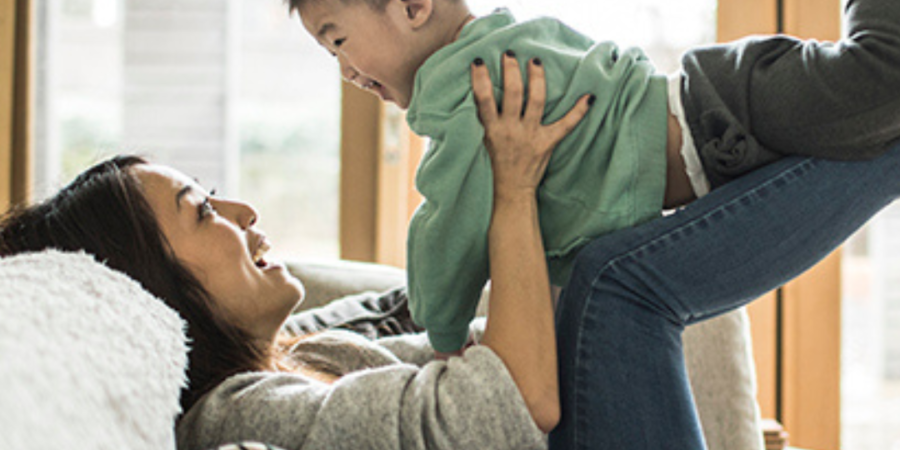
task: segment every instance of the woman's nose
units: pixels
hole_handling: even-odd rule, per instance
[[[214,206],[221,214],[244,230],[249,229],[257,222],[259,214],[251,205],[240,201],[213,199]]]

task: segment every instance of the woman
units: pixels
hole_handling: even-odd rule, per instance
[[[280,265],[264,260],[269,243],[255,225],[258,215],[248,204],[216,197],[181,172],[134,157],[118,157],[89,169],[54,197],[39,205],[9,213],[0,226],[0,253],[7,255],[50,248],[86,251],[113,268],[125,272],[174,309],[187,321],[191,348],[188,371],[189,387],[182,395],[183,416],[178,423],[179,448],[204,448],[239,440],[259,440],[287,448],[544,448],[544,434],[558,423],[559,411],[552,305],[536,218],[535,189],[554,145],[575,126],[589,106],[586,95],[569,115],[553,126],[541,127],[543,83],[533,82],[531,104],[522,112],[522,95],[508,95],[506,110],[511,121],[493,121],[506,130],[527,135],[535,155],[522,151],[494,154],[496,170],[491,245],[494,286],[490,314],[478,344],[457,359],[424,363],[432,353],[420,337],[397,338],[375,343],[346,332],[325,332],[302,339],[285,339],[279,331],[303,295],[302,286]],[[532,80],[542,79],[544,73],[536,69]]]

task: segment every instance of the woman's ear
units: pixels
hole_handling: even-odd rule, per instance
[[[414,29],[418,29],[425,25],[431,17],[433,10],[433,0],[401,0],[405,8],[406,17],[410,26]]]

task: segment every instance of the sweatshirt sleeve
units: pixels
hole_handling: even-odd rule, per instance
[[[482,142],[484,130],[477,118],[473,100],[469,101],[448,116],[430,118],[426,120],[440,121],[439,134],[433,135],[430,147],[420,164],[416,177],[416,187],[425,199],[411,219],[407,250],[408,284],[411,314],[415,322],[426,329],[430,342],[436,351],[451,352],[460,349],[466,341],[469,322],[474,316],[481,291],[488,277],[488,260],[487,237],[492,208],[493,185],[490,160]]]
[[[545,437],[534,424],[516,387],[500,359],[486,347],[475,347],[467,351],[463,357],[431,362],[422,368],[401,364],[357,372],[343,377],[333,384],[317,383],[295,374],[252,373],[232,377],[217,388],[179,424],[179,448],[204,448],[239,440],[256,440],[287,448],[308,450],[375,449],[417,449],[450,450],[477,448],[498,450],[511,449],[545,449]]]

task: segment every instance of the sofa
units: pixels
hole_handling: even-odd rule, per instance
[[[74,447],[85,449],[174,449],[173,422],[179,413],[178,394],[184,383],[184,366],[189,342],[184,341],[183,324],[177,315],[131,280],[83,254],[50,252],[0,259],[0,395],[0,448],[39,449]],[[709,450],[763,450],[747,314],[740,309],[686,330],[685,349],[691,383]],[[334,299],[351,302],[402,286],[404,271],[383,265],[342,261],[297,261],[287,262],[288,269],[303,282],[308,294],[296,313],[327,321]],[[223,446],[218,450],[273,449],[265,444],[244,442]],[[487,289],[479,310],[483,312],[490,293]],[[370,294],[348,298],[366,291]]]

